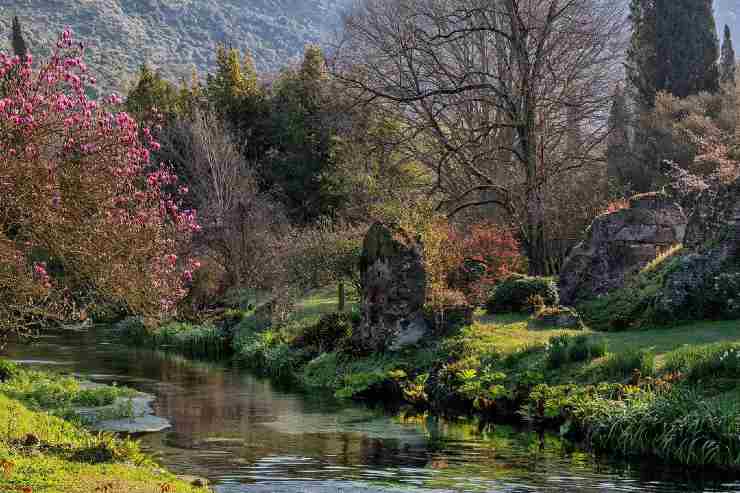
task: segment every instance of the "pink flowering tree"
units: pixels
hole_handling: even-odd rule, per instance
[[[179,196],[185,191],[168,167],[150,162],[150,152],[159,148],[152,129],[140,123],[122,110],[121,99],[114,95],[98,101],[88,99],[86,89],[95,83],[82,58],[83,47],[65,30],[49,60],[36,64],[29,55],[25,60],[0,53],[0,331],[19,328],[50,318],[63,318],[83,312],[80,293],[124,307],[126,311],[152,317],[172,313],[185,295],[197,262],[187,257],[192,233],[198,229],[195,211],[180,209]]]

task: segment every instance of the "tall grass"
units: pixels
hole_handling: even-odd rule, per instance
[[[655,355],[651,352],[646,350],[630,349],[623,352],[610,354],[601,365],[599,369],[603,376],[609,379],[626,379],[632,377],[637,371],[642,377],[655,375]]]
[[[161,349],[173,349],[186,355],[194,357],[220,358],[230,353],[231,349],[228,338],[214,325],[209,323],[198,325],[193,325],[188,323],[174,322],[152,329],[147,328],[144,324],[133,321],[117,325],[117,330],[122,337],[133,344]]]
[[[688,346],[671,352],[666,355],[663,368],[666,373],[681,373],[691,382],[705,381],[717,378],[737,378],[740,374],[740,345],[729,343],[720,343],[699,347]]]
[[[740,409],[735,401],[723,398],[708,400],[696,392],[682,388],[676,388],[668,392],[660,393],[634,392],[622,401],[617,401],[599,398],[581,401],[574,413],[578,418],[590,444],[596,449],[620,453],[625,456],[652,455],[671,462],[695,466],[740,467]]]

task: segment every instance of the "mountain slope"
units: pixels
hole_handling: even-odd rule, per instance
[[[0,51],[9,49],[8,35],[12,15],[20,15],[32,52],[43,55],[45,46],[68,26],[92,49],[88,52],[89,60],[104,87],[121,90],[133,79],[138,66],[145,60],[162,71],[171,80],[189,76],[193,66],[203,73],[213,68],[216,43],[221,42],[252,53],[260,71],[277,70],[293,58],[300,56],[306,43],[322,42],[340,23],[340,14],[353,0],[0,0]],[[717,30],[720,38],[725,24],[731,27],[737,53],[740,46],[740,0],[715,0]]]
[[[7,49],[11,17],[16,14],[21,18],[32,52],[44,55],[43,47],[68,25],[91,49],[88,55],[103,84],[120,90],[123,83],[132,78],[138,66],[145,60],[159,68],[171,79],[189,75],[194,65],[202,73],[213,67],[216,44],[220,42],[252,53],[260,70],[275,70],[302,53],[305,44],[319,42],[339,25],[341,9],[351,0],[25,0],[0,0],[0,49]]]

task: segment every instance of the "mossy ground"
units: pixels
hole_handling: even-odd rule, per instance
[[[102,405],[116,396],[125,394],[128,390],[106,388],[86,390],[80,388],[73,379],[44,373],[19,370],[16,375],[0,385],[0,492],[53,493],[88,493],[92,492],[121,493],[201,492],[205,491],[178,480],[171,474],[161,469],[139,450],[138,445],[130,440],[117,438],[107,434],[94,434],[84,429],[80,423],[64,419],[58,414],[66,414],[69,404]]]

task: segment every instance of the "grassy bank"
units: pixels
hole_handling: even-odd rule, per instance
[[[474,323],[405,351],[382,354],[365,354],[354,349],[349,338],[356,314],[335,314],[330,290],[322,303],[312,299],[310,317],[296,317],[280,326],[257,332],[246,319],[239,326],[234,340],[236,357],[242,364],[271,377],[290,380],[306,388],[321,388],[341,397],[398,403],[422,413],[453,414],[476,414],[486,420],[527,420],[536,425],[559,429],[563,435],[585,442],[590,448],[628,455],[650,456],[685,465],[740,469],[740,357],[740,321],[688,323],[670,327],[658,325],[631,332],[597,332],[589,330],[537,330],[530,328],[526,315],[477,315]]]
[[[106,434],[95,434],[88,431],[69,412],[73,406],[100,406],[112,403],[115,398],[128,395],[131,390],[115,387],[87,389],[74,379],[42,372],[23,370],[0,360],[0,468],[0,492],[86,493],[100,491],[115,493],[201,492],[206,490],[197,488],[176,479],[174,475],[165,472],[140,451],[136,442]]]

